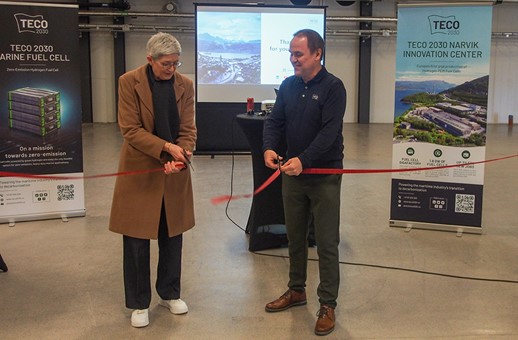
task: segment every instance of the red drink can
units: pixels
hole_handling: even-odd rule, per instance
[[[253,113],[254,111],[254,98],[247,98],[247,112],[249,113]]]

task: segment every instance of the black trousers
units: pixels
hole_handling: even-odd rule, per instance
[[[150,240],[146,239],[139,239],[123,235],[123,264],[125,295],[125,299],[126,307],[132,309],[148,309],[151,301],[150,266]],[[175,236],[169,238],[164,208],[162,207],[158,237],[159,257],[157,270],[156,289],[158,294],[162,299],[167,300],[176,299],[180,298],[180,285],[182,254],[182,234]]]
[[[283,198],[290,264],[289,279],[288,287],[295,290],[304,290],[307,278],[308,244],[308,236],[311,223],[313,224],[318,256],[320,282],[317,289],[320,304],[325,304],[336,308],[340,281],[339,253],[340,229],[340,207],[341,175],[313,176],[309,178],[294,176],[290,176],[283,174],[282,181]]]

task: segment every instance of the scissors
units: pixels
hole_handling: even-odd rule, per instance
[[[280,170],[281,166],[283,165],[283,161],[280,159],[279,155],[277,155],[277,159],[276,161],[278,169]]]
[[[185,149],[183,149],[183,155],[187,162],[187,163],[193,172],[194,172],[194,169],[192,164],[187,154]]]

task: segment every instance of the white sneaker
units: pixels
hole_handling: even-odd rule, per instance
[[[159,299],[159,304],[164,307],[169,308],[170,312],[174,314],[185,314],[188,312],[188,308],[186,304],[183,300],[179,299],[171,300],[167,300]]]
[[[148,309],[145,309],[141,310],[137,309],[132,312],[131,320],[131,324],[132,326],[137,328],[144,327],[149,325],[149,322]]]

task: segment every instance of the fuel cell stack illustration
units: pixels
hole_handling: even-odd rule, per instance
[[[60,93],[44,89],[25,87],[8,92],[8,116],[10,128],[20,130],[41,136],[45,136],[57,131],[61,126],[60,97]]]

